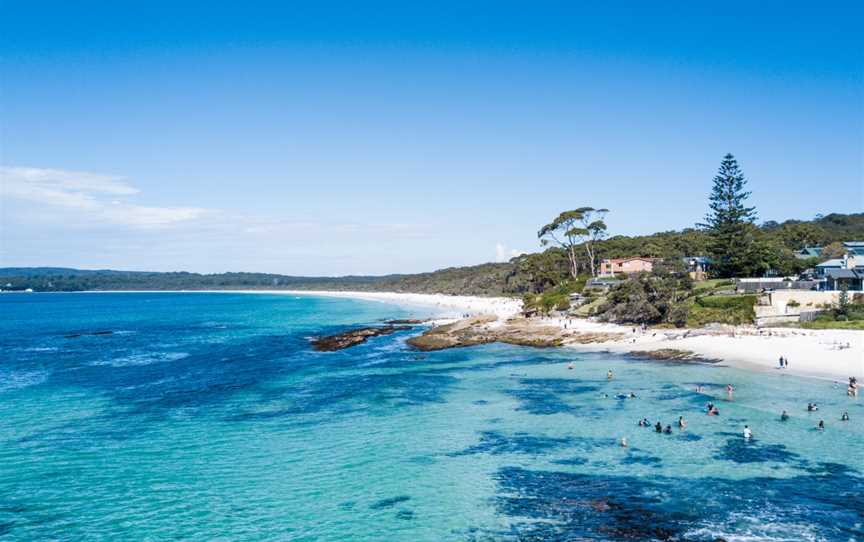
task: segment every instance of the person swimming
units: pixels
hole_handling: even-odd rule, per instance
[[[719,414],[719,409],[717,409],[717,407],[712,405],[712,407],[710,411],[708,413],[709,416],[718,416]]]
[[[821,431],[825,429],[824,420],[820,420],[818,424],[817,425],[817,429]]]
[[[613,380],[614,377],[613,372],[611,369],[607,371],[607,380]]]
[[[786,422],[784,421],[788,421],[789,417],[787,411],[783,410],[780,417],[780,420]]]
[[[671,425],[667,425],[663,432],[667,434],[671,434],[672,432],[672,430]]]
[[[678,423],[679,428],[682,429],[686,428],[686,421],[685,421],[683,416],[679,416]]]
[[[841,416],[841,421],[849,421],[850,418],[849,417],[848,412],[845,412],[845,410]]]
[[[748,425],[745,425],[743,433],[744,439],[748,440],[752,438],[752,432]]]
[[[621,447],[626,448],[628,447],[628,443],[626,437],[622,437],[620,443]]]
[[[814,403],[808,403],[807,410],[809,412],[819,411],[818,410],[818,406]]]
[[[658,433],[662,433],[663,430],[662,425],[659,421],[655,424],[655,431]]]

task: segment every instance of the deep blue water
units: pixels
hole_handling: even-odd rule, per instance
[[[632,361],[611,355],[495,345],[422,354],[405,347],[406,331],[336,353],[315,353],[307,337],[388,318],[427,315],[427,311],[365,301],[279,295],[143,293],[139,294],[0,294],[0,540],[292,540],[427,541],[716,540],[864,540],[864,405],[830,382],[743,372],[711,365],[681,366]],[[635,425],[642,416],[673,425],[680,414],[689,421],[688,429],[663,436]],[[719,404],[720,417],[702,414],[706,401]],[[756,438],[749,443],[740,438],[744,423],[753,427]],[[736,385],[735,400],[726,401],[722,389],[728,381]],[[818,414],[804,411],[808,400],[821,404]],[[777,420],[783,408],[794,416],[786,423]],[[813,429],[820,418],[827,422],[826,432]],[[631,446],[625,450],[617,442],[625,435]],[[617,376],[611,383],[604,376],[610,367]],[[706,385],[707,393],[694,392],[697,382]],[[849,411],[850,422],[839,422],[841,412]],[[615,398],[633,391],[636,399]]]

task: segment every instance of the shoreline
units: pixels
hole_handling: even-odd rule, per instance
[[[555,329],[563,334],[563,347],[588,352],[611,352],[625,355],[635,351],[654,351],[668,349],[688,351],[701,358],[719,360],[721,365],[753,371],[782,375],[786,374],[844,382],[851,376],[864,377],[864,330],[809,330],[793,328],[757,328],[753,326],[711,326],[704,328],[649,328],[643,333],[638,327],[592,321],[580,318],[537,317],[528,319],[520,317],[522,301],[511,298],[387,292],[289,290],[128,290],[106,291],[70,292],[71,293],[225,293],[335,297],[367,300],[412,307],[435,308],[434,320],[444,323],[460,319],[465,316],[494,315],[498,320],[485,326],[493,328],[505,327],[508,320],[518,321],[521,329]],[[618,335],[617,339],[581,344],[577,338],[582,334],[603,334]],[[778,369],[779,356],[789,358],[791,369]]]
[[[855,330],[810,330],[791,328],[757,328],[753,326],[717,326],[702,328],[659,329],[649,328],[643,333],[638,327],[590,321],[584,318],[543,318],[521,319],[530,326],[545,327],[553,326],[565,331],[564,347],[587,352],[610,352],[626,355],[634,351],[654,351],[668,349],[688,351],[700,358],[720,360],[720,365],[765,373],[823,379],[844,383],[851,376],[864,377],[864,332]],[[364,299],[398,304],[427,305],[459,309],[470,315],[494,314],[499,319],[490,327],[503,326],[506,320],[519,316],[522,301],[509,298],[487,298],[438,294],[419,294],[384,292],[311,291],[290,291],[294,295],[314,295]],[[594,333],[623,334],[622,339],[581,345],[577,340],[566,340],[566,336],[578,337],[582,333]],[[790,360],[790,368],[778,369],[778,360],[781,355]]]

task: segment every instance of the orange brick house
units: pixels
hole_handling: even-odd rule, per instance
[[[652,271],[655,258],[639,257],[624,258],[606,259],[600,261],[600,276],[612,276],[618,274],[630,274],[642,272],[648,272]]]

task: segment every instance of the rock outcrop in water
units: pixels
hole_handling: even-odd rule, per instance
[[[666,348],[647,351],[633,351],[629,352],[629,356],[636,359],[645,360],[654,360],[681,363],[717,363],[721,360],[713,359],[709,359],[698,356],[691,351]]]
[[[315,350],[328,352],[340,350],[354,346],[365,342],[370,338],[379,336],[392,334],[396,332],[411,329],[410,326],[387,325],[379,327],[367,327],[350,330],[330,336],[317,337],[311,340],[312,345]]]

